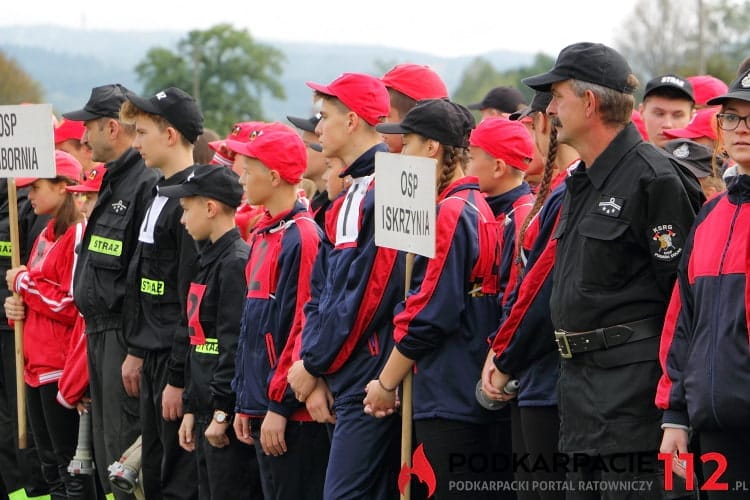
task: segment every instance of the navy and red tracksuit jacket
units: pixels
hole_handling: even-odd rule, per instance
[[[750,418],[750,333],[747,307],[749,296],[747,274],[750,231],[750,176],[742,175],[729,182],[728,190],[707,202],[697,216],[682,258],[661,337],[660,360],[663,372],[658,385],[655,401],[657,406],[664,410],[663,422],[704,430],[746,429]]]
[[[307,371],[315,376],[324,376],[337,404],[361,404],[366,384],[378,376],[386,357],[380,354],[390,352],[393,346],[392,327],[393,308],[404,298],[404,258],[398,251],[374,245],[374,162],[376,152],[387,152],[387,146],[382,143],[371,147],[343,171],[340,176],[352,175],[354,181],[345,194],[336,214],[336,233],[331,250],[321,252],[313,281],[314,294],[306,311],[306,324],[303,332],[301,357]]]
[[[501,229],[479,188],[476,177],[465,177],[455,181],[439,194],[436,218],[436,252],[434,258],[415,257],[411,288],[408,298],[397,306],[393,320],[396,346],[400,353],[416,362],[413,390],[413,412],[415,420],[437,418],[474,423],[486,423],[497,419],[499,414],[484,409],[475,401],[475,388],[487,351],[486,338],[499,325],[500,311],[498,306],[497,257]]]
[[[517,242],[522,224],[534,204],[534,196],[529,185],[524,181],[518,186],[507,192],[497,196],[487,197],[487,201],[493,212],[497,221],[502,224],[503,232],[501,242],[500,266],[498,276],[500,284],[500,293],[499,298],[502,306],[506,303],[510,294],[515,289],[519,273]]]
[[[559,356],[554,338],[554,328],[551,321],[549,302],[552,286],[552,271],[555,261],[556,240],[551,238],[557,223],[565,191],[564,182],[547,198],[538,218],[538,234],[530,252],[523,277],[506,304],[505,317],[492,343],[492,349],[495,354],[494,363],[501,372],[510,374],[519,380],[519,390],[517,396],[519,406],[553,406],[557,404],[556,385],[559,372]]]
[[[303,404],[298,402],[287,382],[287,373],[290,366],[299,359],[300,337],[304,323],[303,306],[310,298],[310,278],[323,233],[299,199],[291,210],[272,217],[267,213],[259,222],[249,239],[250,253],[246,268],[247,291],[242,316],[234,379],[232,385],[236,393],[236,412],[254,417],[263,417],[269,410],[293,420],[311,421]]]

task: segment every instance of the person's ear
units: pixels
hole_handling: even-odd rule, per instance
[[[351,132],[358,127],[360,118],[355,112],[349,111],[346,115],[346,126],[348,131]]]
[[[492,174],[493,174],[493,178],[498,179],[504,176],[505,172],[508,167],[505,161],[499,158],[496,158],[494,168]]]
[[[276,170],[269,170],[270,177],[272,186],[274,187],[278,187],[279,186],[281,181],[281,177],[278,171]]]
[[[430,158],[436,158],[440,149],[440,143],[437,141],[433,139],[428,139],[426,140],[427,144],[427,152]]]
[[[166,129],[167,137],[167,141],[169,146],[173,146],[179,142],[179,137],[180,133],[173,127],[169,126]]]

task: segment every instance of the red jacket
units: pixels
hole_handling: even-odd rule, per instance
[[[82,399],[88,388],[89,378],[87,359],[87,338],[83,316],[79,315],[74,326],[71,336],[69,349],[62,375],[58,382],[59,387],[57,398],[58,403],[67,408],[72,409]]]
[[[72,278],[76,255],[74,251],[76,240],[80,241],[85,223],[79,223],[72,226],[58,239],[54,240],[54,218],[42,232],[35,242],[27,264],[28,270],[17,274],[13,289],[22,297],[26,307],[26,315],[23,334],[24,374],[25,382],[33,388],[59,380],[63,370],[70,346],[70,339],[79,313],[72,296]]]

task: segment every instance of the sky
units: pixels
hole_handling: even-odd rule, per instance
[[[203,1],[143,0],[21,0],[3,2],[0,26],[50,24],[78,28],[135,31],[165,30],[186,32],[193,29],[206,29],[218,23],[231,23],[236,28],[246,28],[258,40],[369,45],[382,45],[449,57],[479,54],[496,50],[557,54],[564,46],[581,41],[599,42],[614,46],[622,25],[632,12],[634,1],[593,0],[455,0],[379,0],[368,2],[352,0],[207,0]]]

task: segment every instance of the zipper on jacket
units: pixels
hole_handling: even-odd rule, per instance
[[[713,302],[714,306],[713,323],[712,328],[714,333],[711,337],[711,346],[709,370],[711,403],[711,411],[716,422],[721,428],[721,424],[716,411],[715,388],[714,369],[716,361],[716,354],[717,334],[719,331],[719,324],[718,304],[722,304],[722,291],[723,289],[722,282],[724,278],[724,267],[726,256],[732,240],[735,224],[742,206],[741,202],[736,205],[730,225],[727,239],[722,254],[718,271],[718,279],[719,281],[718,290]]]

